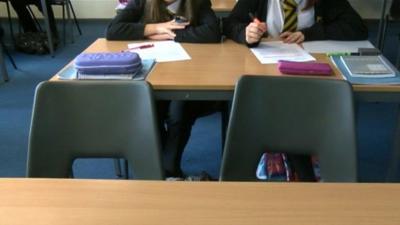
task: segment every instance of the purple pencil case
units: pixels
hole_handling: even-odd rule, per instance
[[[283,74],[296,75],[321,75],[325,76],[333,74],[332,73],[332,69],[328,63],[306,62],[281,61],[278,62],[278,67],[279,71]]]
[[[142,68],[142,64],[140,56],[136,53],[132,52],[103,52],[101,53],[82,53],[76,57],[74,63],[75,67],[79,73],[84,74],[102,75],[107,74],[133,74]]]

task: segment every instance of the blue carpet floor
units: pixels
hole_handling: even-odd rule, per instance
[[[34,91],[37,84],[42,81],[47,80],[52,76],[97,38],[104,36],[104,32],[107,22],[103,21],[80,21],[84,34],[80,36],[75,35],[75,43],[69,43],[65,46],[60,46],[57,50],[55,58],[49,56],[27,55],[10,50],[12,55],[16,61],[19,69],[15,71],[10,64],[8,66],[11,81],[7,83],[0,82],[0,177],[20,177],[25,175],[27,146],[29,127]],[[388,168],[387,164],[390,159],[398,105],[394,104],[358,103],[357,112],[359,155],[359,165],[361,182],[378,182],[385,181]],[[221,155],[220,114],[216,113],[207,117],[202,118],[197,121],[192,132],[192,136],[183,157],[182,168],[186,174],[195,175],[205,170],[214,178],[218,177]],[[112,160],[107,159],[77,160],[74,166],[75,176],[87,178],[115,178]],[[396,29],[389,32],[385,54],[394,62],[397,46]],[[375,23],[371,26],[371,37],[375,37]]]

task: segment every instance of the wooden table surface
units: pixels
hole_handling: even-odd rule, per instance
[[[182,45],[191,57],[191,60],[184,61],[157,63],[147,78],[155,90],[233,90],[238,79],[244,74],[261,75],[282,75],[278,70],[276,64],[261,64],[251,51],[245,46],[236,43],[230,40],[226,40],[225,42],[212,44],[198,44],[182,43]],[[128,43],[132,43],[132,41],[108,41],[105,39],[97,39],[94,43],[87,48],[84,52],[117,52],[127,48]],[[354,90],[360,92],[400,92],[400,85],[353,85]],[[332,79],[343,79],[341,74],[331,62],[324,54],[312,54],[321,62],[326,62],[331,64],[334,71],[334,76],[326,77]],[[57,77],[53,77],[52,80],[57,80]]]
[[[316,225],[400,225],[400,184],[339,184],[317,183],[289,183],[185,182],[106,180],[29,179],[28,179],[0,179],[0,225],[18,225],[22,224],[39,225],[60,225],[69,224],[100,225],[130,225],[134,224],[147,225],[175,225],[179,224],[208,225]]]
[[[281,75],[275,64],[262,65],[246,46],[228,40],[223,43],[209,44],[197,44],[183,43],[182,45],[191,57],[191,60],[173,62],[157,63],[147,78],[155,90],[178,90],[182,89],[205,90],[233,90],[237,81],[241,75],[245,74],[262,75]],[[84,51],[87,52],[117,52],[127,48],[128,41],[108,41],[104,39],[98,39]],[[321,54],[316,56],[320,61],[327,62],[329,61],[326,56]],[[334,78],[341,79],[340,72],[335,69],[335,76],[329,78]]]

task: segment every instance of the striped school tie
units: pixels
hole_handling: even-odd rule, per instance
[[[293,32],[297,30],[297,24],[298,20],[297,15],[297,5],[298,5],[295,0],[285,0],[283,1],[284,19],[284,23],[283,32],[290,31],[288,32]]]

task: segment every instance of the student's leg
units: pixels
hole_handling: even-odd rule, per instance
[[[169,106],[167,115],[165,120],[167,129],[167,133],[163,151],[163,163],[165,171],[167,176],[174,176],[178,177],[183,175],[180,167],[181,160],[183,153],[185,147],[187,143],[190,136],[192,126],[196,118],[193,114],[193,110],[190,109],[191,104],[188,104],[188,102],[180,101],[171,101]]]
[[[316,177],[314,173],[313,166],[311,161],[311,157],[306,155],[295,155],[289,154],[288,157],[289,160],[293,170],[294,170],[298,177],[299,181],[306,182],[314,182],[316,181]]]
[[[163,152],[163,163],[167,176],[181,176],[182,172],[180,166],[183,153],[190,136],[192,127],[196,119],[203,116],[208,115],[216,111],[218,103],[213,101],[171,101],[168,113],[166,120],[167,134]]]
[[[161,146],[164,146],[165,144],[167,134],[165,126],[165,119],[168,113],[168,109],[170,102],[171,101],[156,101],[157,120],[158,121],[160,137],[161,141]]]
[[[18,0],[10,0],[11,4],[16,12],[18,16],[20,23],[23,28],[24,32],[37,32],[37,28],[34,22],[34,21],[26,7],[29,2],[30,1]]]

